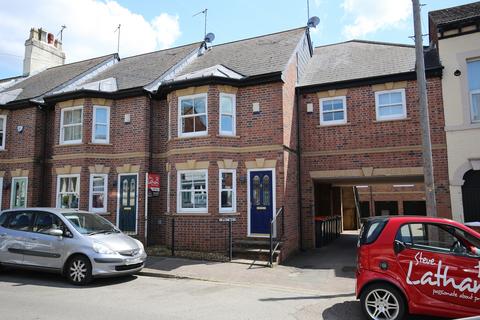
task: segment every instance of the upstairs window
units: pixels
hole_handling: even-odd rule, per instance
[[[346,96],[338,97],[320,99],[320,124],[323,125],[344,124],[347,122],[346,103]]]
[[[219,135],[227,135],[234,136],[236,128],[235,118],[236,108],[235,95],[222,93],[220,95],[220,117]]]
[[[467,67],[469,88],[471,109],[471,118],[472,122],[480,122],[480,60],[471,61],[467,62]]]
[[[109,136],[110,114],[110,108],[101,106],[94,106],[93,111],[93,117],[92,138],[92,142],[95,143],[105,143],[105,144],[109,143]]]
[[[199,94],[197,95],[181,97],[179,99],[179,136],[181,137],[196,136],[207,135],[207,94]]]
[[[406,109],[405,92],[404,88],[398,90],[380,91],[375,93],[376,107],[376,117],[377,121],[403,119],[407,117]]]
[[[60,140],[60,144],[74,144],[82,142],[83,116],[83,107],[74,107],[72,108],[68,108],[62,109],[61,114],[61,125]]]
[[[4,115],[0,115],[0,150],[5,150],[6,128],[6,116]]]

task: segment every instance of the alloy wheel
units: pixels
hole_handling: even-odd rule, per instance
[[[381,320],[390,320],[397,319],[400,311],[400,304],[397,298],[392,293],[387,290],[383,289],[377,289],[370,291],[365,300],[365,308],[368,314],[372,319]]]
[[[79,282],[79,283],[83,281],[87,275],[87,267],[83,260],[74,260],[71,264],[69,271],[70,278],[75,282]]]

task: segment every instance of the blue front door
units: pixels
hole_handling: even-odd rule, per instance
[[[273,216],[273,202],[274,200],[272,174],[272,170],[263,170],[261,171],[251,171],[249,175],[250,199],[250,234],[270,234],[270,223]]]

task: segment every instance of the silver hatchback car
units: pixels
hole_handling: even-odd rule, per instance
[[[140,271],[143,267],[147,256],[141,242],[124,234],[108,221],[99,215],[83,211],[67,209],[41,208],[27,208],[23,209],[4,210],[0,215],[0,265],[59,272],[68,278],[70,282],[76,285],[84,285],[89,283],[93,277],[99,277],[132,274]]]

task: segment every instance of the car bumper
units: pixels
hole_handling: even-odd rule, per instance
[[[119,256],[115,256],[99,255],[92,258],[92,275],[95,277],[104,277],[120,275],[124,275],[133,274],[141,271],[144,266],[147,256],[145,252],[141,254],[133,257]]]

